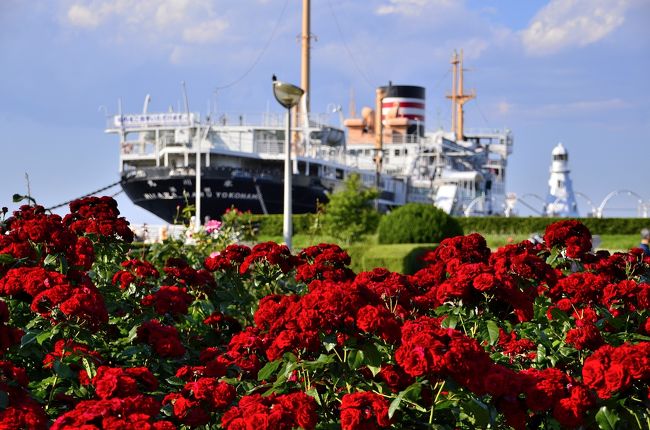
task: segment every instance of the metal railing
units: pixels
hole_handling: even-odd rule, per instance
[[[256,139],[254,146],[254,152],[261,154],[279,155],[284,153],[284,140],[274,139]]]

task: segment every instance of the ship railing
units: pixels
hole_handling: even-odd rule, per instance
[[[310,147],[305,153],[306,156],[317,159],[341,164],[349,164],[355,157],[345,153],[342,148],[338,147],[331,147],[324,145],[315,145]]]
[[[286,113],[273,112],[255,113],[226,113],[210,115],[209,123],[215,126],[249,126],[275,128],[279,128],[283,129],[286,125]],[[330,115],[326,114],[317,114],[309,113],[308,120],[309,127],[314,127],[316,128],[329,125],[330,121]],[[297,120],[292,118],[292,127],[298,129],[302,128],[306,122],[303,114],[303,117]]]
[[[385,138],[385,143],[394,144],[399,144],[418,143],[423,139],[419,135],[415,134],[396,134]]]
[[[505,129],[488,128],[482,127],[484,128],[477,128],[465,129],[464,133],[466,136],[491,135],[509,135],[511,130]]]
[[[276,155],[284,153],[284,140],[272,139],[257,139],[255,142],[254,152],[263,154],[267,154]]]
[[[285,114],[268,112],[264,113],[225,113],[214,114],[209,117],[209,123],[214,126],[251,126],[280,127],[286,126],[285,122],[286,120]]]

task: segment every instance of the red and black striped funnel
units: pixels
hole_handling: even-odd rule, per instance
[[[404,117],[408,119],[408,134],[417,134],[423,137],[425,126],[425,88],[420,86],[400,85],[381,86],[380,89],[384,94],[382,101],[382,121],[388,117],[393,115],[397,117]]]

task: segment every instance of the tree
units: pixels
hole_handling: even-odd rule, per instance
[[[363,185],[358,174],[352,174],[345,180],[343,189],[335,192],[331,195],[328,203],[325,208],[325,213],[323,219],[323,229],[325,233],[349,243],[359,240],[363,234],[371,233],[376,230],[380,216],[372,203],[379,195],[378,190],[368,188]]]

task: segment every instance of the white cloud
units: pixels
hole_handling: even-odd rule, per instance
[[[115,24],[121,34],[125,33],[136,34],[140,37],[144,35],[153,40],[183,41],[187,43],[194,43],[201,44],[217,42],[223,31],[229,25],[225,19],[217,17],[211,0],[69,0],[67,4],[66,22],[72,26],[88,29],[92,29],[102,25]]]
[[[589,45],[605,37],[623,24],[626,12],[630,5],[630,0],[553,0],[537,13],[529,25],[521,34],[521,39],[525,49],[528,54],[540,56],[552,54],[571,47],[577,47]]]
[[[410,16],[412,16],[420,14],[424,8],[435,7],[439,9],[442,8],[450,8],[458,5],[460,2],[456,0],[389,0],[389,4],[385,4],[380,6],[376,9],[376,13],[380,15],[399,14]]]
[[[229,27],[229,23],[226,21],[218,19],[207,21],[200,23],[193,27],[187,28],[183,31],[183,40],[187,42],[201,44],[213,42],[219,39],[220,35]]]
[[[89,8],[83,5],[75,4],[70,7],[67,14],[67,18],[71,24],[78,27],[89,28],[93,28],[98,26],[100,21],[99,16]]]
[[[213,0],[64,0],[64,24],[84,31],[99,30],[110,30],[105,40],[116,45],[137,44],[148,50],[164,51],[172,65],[182,63],[196,51],[192,48],[202,45],[212,45],[224,42],[226,37],[232,38],[231,34],[225,31],[229,28],[228,11],[233,9],[215,11],[217,3]]]

